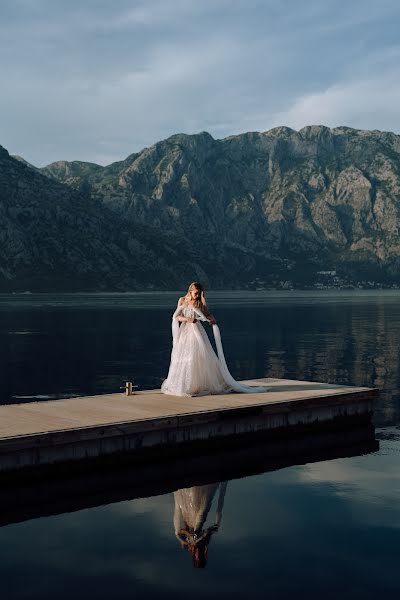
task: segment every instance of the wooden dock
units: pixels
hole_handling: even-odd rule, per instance
[[[115,454],[137,454],[149,450],[162,453],[168,448],[182,449],[182,444],[204,443],[249,434],[279,435],[300,427],[318,427],[322,424],[332,424],[345,418],[355,418],[372,414],[374,400],[379,392],[374,389],[279,379],[261,379],[243,382],[250,385],[266,385],[273,389],[267,393],[241,394],[236,393],[189,398],[164,395],[158,389],[138,392],[131,396],[120,393],[11,405],[0,406],[0,472],[17,470],[22,468],[65,463]]]

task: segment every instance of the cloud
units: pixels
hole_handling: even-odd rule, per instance
[[[302,96],[296,99],[288,110],[277,113],[272,122],[273,126],[284,124],[295,129],[299,129],[310,124],[322,124],[332,127],[343,125],[363,129],[376,129],[393,131],[400,134],[400,128],[398,123],[400,100],[400,81],[397,74],[343,83],[333,85],[322,91]]]
[[[380,452],[349,459],[341,459],[306,465],[299,471],[300,481],[314,485],[319,488],[322,484],[329,485],[332,493],[346,501],[356,513],[359,519],[370,526],[378,526],[399,527],[398,523],[393,524],[393,515],[392,510],[397,503],[400,478],[398,468],[399,441],[397,434],[395,440],[380,440]]]
[[[176,132],[192,133],[207,130],[217,138],[249,130],[266,130],[278,123],[297,128],[314,123],[395,130],[398,126],[399,67],[396,23],[400,8],[393,0],[341,3],[312,0],[305,2],[266,0],[203,0],[139,0],[93,1],[7,0],[0,6],[0,81],[2,85],[0,100],[0,144],[39,166],[58,159],[76,159],[104,163],[122,158]]]
[[[324,124],[332,127],[343,125],[364,129],[376,129],[400,132],[398,121],[400,101],[400,69],[399,65],[400,51],[400,45],[394,44],[368,52],[364,49],[344,70],[342,79],[322,89],[301,95],[291,100],[290,105],[275,115],[272,120],[273,126],[284,124],[296,129],[311,124]]]

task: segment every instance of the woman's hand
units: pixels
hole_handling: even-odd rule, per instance
[[[197,319],[193,318],[187,318],[187,322],[190,323],[194,324],[195,323],[197,322]]]
[[[210,315],[209,319],[207,320],[209,320],[209,324],[212,325],[213,325],[217,324],[216,320],[213,315]]]

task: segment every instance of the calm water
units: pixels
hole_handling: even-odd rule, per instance
[[[158,495],[139,499],[118,481],[118,493],[112,495],[110,483],[105,484],[100,506],[78,510],[66,501],[62,514],[0,526],[0,570],[2,597],[7,599],[91,597],[95,598],[170,597],[240,597],[251,592],[252,597],[291,598],[297,594],[328,598],[376,598],[379,593],[399,594],[398,567],[400,536],[399,414],[400,372],[399,364],[400,300],[399,292],[361,293],[213,293],[208,298],[220,325],[227,361],[233,375],[240,379],[269,376],[373,386],[382,390],[374,418],[379,449],[354,445],[350,457],[326,459],[324,452],[305,459],[293,447],[285,469],[262,465],[268,449],[262,449],[248,463],[260,460],[259,474],[248,475],[244,461],[238,472],[221,468],[221,483],[216,472],[217,459],[210,456],[197,480],[196,470],[187,465],[190,482],[178,491],[179,480],[166,469]],[[170,319],[178,294],[117,295],[0,296],[0,400],[5,403],[115,391],[132,377],[141,388],[158,387],[168,369],[170,349]],[[180,505],[188,521],[203,514],[201,550],[193,559],[179,518]]]

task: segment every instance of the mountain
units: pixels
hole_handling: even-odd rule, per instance
[[[100,207],[105,207],[127,224],[151,225],[160,232],[172,232],[179,244],[186,248],[184,257],[205,272],[207,283],[215,287],[237,287],[257,284],[276,285],[288,279],[295,285],[311,285],[333,276],[338,281],[358,283],[368,280],[397,283],[400,271],[400,136],[387,132],[358,130],[345,127],[308,126],[298,131],[281,126],[263,133],[246,133],[215,141],[208,133],[193,135],[175,135],[121,161],[105,167],[83,162],[57,162],[41,169],[43,174],[82,191]]]
[[[8,152],[0,146],[0,217],[2,225],[0,232],[0,291],[64,291],[146,289],[156,287],[178,286],[180,282],[174,267],[180,252],[175,237],[148,226],[122,220],[104,204],[100,204],[83,193],[47,177],[22,161],[9,156]],[[187,279],[193,275],[193,265],[182,261],[181,271]]]
[[[22,157],[18,155],[11,155],[12,158],[19,161],[24,164],[24,165],[39,171],[40,169],[30,163]]]

